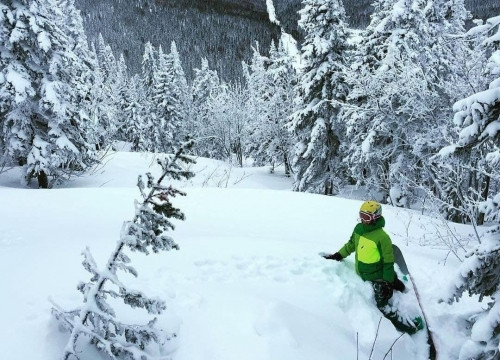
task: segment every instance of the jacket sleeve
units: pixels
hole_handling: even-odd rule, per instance
[[[395,259],[393,250],[392,243],[389,236],[387,235],[383,237],[380,241],[381,253],[383,261],[383,280],[393,283],[395,278],[394,263]]]
[[[351,253],[355,251],[354,234],[354,232],[353,232],[348,242],[338,251],[342,256],[344,258],[348,257]]]

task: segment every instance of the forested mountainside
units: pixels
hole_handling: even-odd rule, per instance
[[[116,54],[123,53],[132,73],[140,70],[144,44],[149,41],[156,47],[160,45],[165,49],[170,49],[171,42],[175,40],[187,77],[192,78],[192,69],[201,67],[201,58],[206,57],[211,68],[216,69],[223,80],[231,80],[242,76],[241,60],[249,60],[252,53],[251,47],[257,39],[261,49],[268,49],[272,39],[279,36],[279,28],[269,21],[264,0],[245,0],[237,2],[222,0],[163,0],[151,1],[109,0],[98,1],[92,0],[77,0],[76,5],[81,9],[87,34],[90,41],[95,41],[100,32]]]
[[[144,45],[148,40],[155,46],[161,45],[169,50],[171,41],[176,41],[183,65],[188,78],[192,78],[193,68],[200,68],[201,57],[206,57],[211,68],[216,69],[223,80],[232,80],[242,76],[241,61],[250,59],[252,53],[251,46],[258,40],[262,52],[267,53],[271,40],[279,36],[280,29],[269,21],[265,0],[140,0],[136,1],[124,0],[76,0],[76,4],[82,12],[85,27],[90,40],[94,41],[101,32],[106,42],[110,44],[116,54],[123,53],[132,74],[140,69]],[[301,33],[297,27],[298,13],[302,6],[302,0],[274,0],[277,16],[286,31],[300,41]],[[360,28],[368,24],[371,11],[370,0],[345,0],[344,3],[349,20],[350,26]],[[496,0],[466,0],[467,7],[475,18],[485,18],[500,13],[500,3]]]

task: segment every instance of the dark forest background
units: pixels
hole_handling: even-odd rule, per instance
[[[258,40],[261,53],[267,53],[271,40],[279,37],[280,29],[269,21],[265,0],[93,0],[76,0],[76,4],[81,11],[89,40],[95,42],[100,32],[104,39],[112,48],[116,55],[123,53],[132,74],[140,69],[144,43],[149,41],[155,46],[162,45],[165,50],[169,51],[171,42],[175,40],[188,79],[192,78],[193,68],[199,68],[202,56],[207,58],[211,68],[217,70],[221,78],[228,81],[242,77],[241,62],[250,60],[252,52],[251,46]],[[302,6],[301,0],[274,0],[277,16],[286,31],[300,41],[302,36],[297,26],[298,16],[297,12]],[[369,22],[372,0],[343,0],[352,28],[364,28]],[[500,0],[466,0],[467,7],[474,17],[485,19],[500,13]]]

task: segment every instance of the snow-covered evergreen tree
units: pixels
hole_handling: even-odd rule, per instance
[[[157,120],[157,124],[155,129],[156,145],[157,151],[168,152],[175,146],[175,135],[179,130],[181,113],[180,115],[179,110],[181,105],[174,87],[174,76],[172,62],[168,54],[165,55],[160,45],[158,53],[158,65],[155,74],[155,80],[151,94],[151,100]]]
[[[483,74],[491,81],[488,87],[456,103],[454,107],[455,113],[454,122],[461,130],[457,143],[443,149],[441,155],[445,157],[454,156],[459,163],[469,168],[471,153],[481,154],[481,158],[474,165],[476,171],[481,172],[488,181],[480,198],[479,206],[487,221],[494,224],[475,250],[470,254],[460,269],[460,277],[454,297],[458,299],[466,292],[479,295],[481,300],[486,297],[489,302],[486,310],[476,315],[472,320],[473,324],[469,340],[461,347],[460,360],[495,360],[500,358],[500,191],[500,16],[493,18],[469,31],[469,36],[478,36],[482,39],[481,46],[490,57]]]
[[[150,173],[146,174],[146,179],[139,175],[138,184],[142,199],[135,204],[135,216],[132,221],[125,222],[117,245],[103,269],[99,269],[88,248],[83,253],[84,257],[83,266],[91,275],[90,281],[79,283],[78,288],[84,295],[84,304],[74,311],[65,311],[56,305],[52,309],[54,315],[71,334],[63,355],[64,360],[79,359],[79,339],[86,336],[93,345],[113,359],[133,359],[139,360],[152,358],[145,349],[147,344],[154,343],[159,345],[158,352],[161,356],[161,346],[167,339],[165,334],[155,327],[156,318],[144,325],[128,324],[119,321],[112,306],[106,301],[110,298],[120,299],[133,308],[143,308],[150,314],[161,314],[166,307],[161,299],[148,297],[140,291],[131,289],[118,278],[119,270],[137,276],[137,270],[130,265],[131,260],[126,253],[127,249],[147,254],[151,252],[168,251],[179,247],[167,233],[175,228],[172,219],[184,220],[184,214],[172,204],[171,200],[177,196],[186,194],[170,186],[163,185],[163,181],[166,177],[175,180],[189,179],[194,173],[184,170],[181,163],[188,164],[195,162],[183,153],[187,150],[183,147],[172,155],[158,161],[163,173],[156,181]]]
[[[101,135],[100,147],[105,147],[121,136],[118,134],[123,127],[123,119],[120,110],[120,97],[119,97],[122,78],[121,69],[118,67],[124,65],[117,62],[110,45],[105,43],[102,35],[99,35],[96,53],[97,66],[96,73],[96,92],[98,96],[98,122],[100,127]]]
[[[101,67],[94,44],[91,44],[92,59],[94,66],[94,72],[93,70],[94,79],[93,88],[90,94],[92,107],[92,120],[96,127],[97,137],[96,148],[102,149],[108,146],[112,141],[116,132],[117,120],[117,112],[113,102],[112,89],[104,73],[104,69]]]
[[[193,99],[193,106],[198,109],[203,109],[204,104],[211,95],[215,92],[218,87],[220,83],[219,77],[216,71],[209,68],[208,60],[205,58],[201,58],[201,65],[200,69],[194,69],[194,73],[195,75],[192,84],[192,89],[191,91]]]
[[[453,108],[455,112],[454,123],[460,130],[458,142],[444,150],[445,153],[453,150],[460,157],[465,153],[464,161],[469,152],[476,152],[482,155],[483,169],[484,175],[497,180],[500,176],[500,99],[500,16],[488,20],[485,24],[469,31],[469,36],[480,36],[483,40],[480,45],[483,49],[482,53],[490,56],[483,70],[483,77],[489,81],[487,87],[470,96],[455,103]]]
[[[191,94],[177,48],[176,43],[172,40],[169,58],[172,67],[173,83],[173,92],[178,100],[178,107],[176,116],[179,130],[174,135],[176,145],[179,141],[183,141],[188,136],[192,136],[189,132],[187,124],[188,120],[188,115],[192,100]]]
[[[80,116],[80,121],[75,121],[79,123],[79,129],[84,138],[91,147],[95,147],[98,143],[98,136],[96,124],[93,118],[94,110],[94,104],[92,100],[94,85],[96,81],[95,70],[96,67],[94,55],[88,46],[88,41],[83,28],[83,20],[78,9],[75,6],[75,0],[67,0],[60,3],[62,14],[65,33],[73,40],[73,46],[72,50],[77,58],[71,57],[69,61],[71,62],[72,70],[69,74],[69,82],[74,91],[71,101],[73,114],[69,115],[74,119],[78,119]]]
[[[295,59],[293,54],[288,51],[283,43],[281,38],[275,51],[270,51],[270,63],[267,71],[273,82],[274,88],[270,101],[272,110],[270,131],[267,135],[267,139],[269,143],[267,153],[274,164],[283,163],[286,176],[292,173],[291,163],[293,156],[293,147],[295,140],[288,128],[288,121],[295,108],[294,100],[296,95],[295,91],[298,79],[298,75],[293,63]]]
[[[486,87],[488,82],[483,72],[487,57],[479,43],[480,39],[465,34],[465,22],[470,16],[465,8],[463,0],[455,0],[451,1],[441,0],[432,3],[427,9],[427,15],[433,36],[432,51],[436,53],[435,70],[437,89],[441,102],[448,104],[436,113],[441,114],[433,124],[434,129],[430,128],[418,134],[422,139],[417,143],[422,145],[416,155],[423,159],[429,159],[423,161],[425,169],[422,183],[417,184],[426,189],[427,193],[438,207],[439,211],[448,219],[457,222],[463,222],[482,223],[482,215],[478,213],[478,208],[472,204],[478,199],[477,194],[481,192],[486,180],[482,174],[474,170],[474,166],[465,166],[454,159],[450,158],[445,159],[438,156],[432,156],[441,148],[450,142],[457,141],[458,132],[446,121],[453,116],[452,107],[453,103]],[[472,152],[469,160],[471,165],[481,161],[482,154]]]
[[[457,88],[457,92],[463,100],[458,101],[454,106],[455,116],[455,126],[456,132],[450,131],[451,135],[447,140],[454,145],[447,147],[440,154],[444,156],[434,157],[435,161],[432,168],[436,193],[442,209],[451,220],[471,223],[475,226],[483,224],[485,215],[480,209],[478,202],[486,200],[494,191],[498,185],[496,164],[490,161],[492,154],[499,148],[494,138],[486,137],[479,141],[473,140],[478,131],[484,131],[476,126],[486,127],[487,123],[479,124],[481,106],[479,98],[483,95],[477,95],[485,91],[496,78],[495,70],[491,71],[494,60],[489,61],[491,54],[495,52],[494,44],[491,40],[491,33],[496,27],[481,23],[453,43],[463,48],[466,44],[468,49],[459,56],[461,66],[457,68],[457,73],[463,73],[464,86]],[[474,133],[468,141],[469,131]]]
[[[48,187],[61,178],[65,178],[82,171],[95,163],[94,144],[90,144],[90,130],[87,94],[91,91],[90,64],[87,60],[91,58],[83,31],[82,23],[72,1],[60,2],[53,0],[3,1],[1,16],[2,33],[8,41],[1,43],[0,56],[4,65],[0,79],[0,100],[2,116],[4,119],[2,131],[5,144],[5,156],[12,161],[24,165],[25,178],[28,182],[33,178],[38,178],[39,187]],[[68,19],[68,13],[77,18]]]
[[[158,137],[158,125],[154,123],[152,115],[147,113],[146,104],[148,103],[145,97],[146,90],[143,87],[143,83],[137,75],[130,79],[130,85],[126,94],[126,105],[124,109],[124,115],[125,121],[123,130],[125,135],[125,139],[132,144],[132,151],[154,151],[157,145]]]
[[[303,0],[304,7],[300,12],[301,18],[299,24],[305,32],[305,38],[302,48],[303,71],[298,82],[298,109],[292,117],[291,126],[297,138],[296,152],[293,162],[295,177],[294,190],[331,194],[337,191],[344,173],[340,151],[340,145],[343,141],[344,129],[341,118],[342,108],[339,102],[344,101],[348,91],[344,76],[348,53],[346,16],[342,2],[338,0]]]
[[[145,46],[142,63],[142,80],[146,89],[151,89],[147,91],[151,91],[154,87],[155,81],[155,74],[158,68],[158,55],[152,44],[148,41]]]
[[[180,142],[187,134],[185,130],[186,126],[187,112],[189,108],[190,98],[189,90],[185,76],[176,47],[175,42],[172,42],[170,54],[164,54],[160,46],[158,53],[158,61],[154,77],[153,88],[149,90],[152,104],[151,107],[156,115],[158,125],[157,134],[157,140],[158,151],[168,152]]]
[[[260,146],[266,146],[262,143],[263,137],[262,133],[270,121],[270,100],[273,91],[272,87],[271,78],[266,71],[270,61],[268,57],[261,54],[259,49],[259,45],[257,42],[253,48],[253,55],[249,64],[243,63],[243,72],[246,83],[246,90],[248,93],[248,100],[246,104],[247,110],[251,115],[249,126],[250,135],[249,152],[254,159],[256,165],[266,165],[268,159],[265,153],[265,149],[260,150]],[[275,46],[273,45],[270,50],[275,52]]]
[[[470,339],[463,344],[460,353],[459,360],[497,360],[500,355],[500,280],[500,228],[497,226],[496,230],[491,230],[487,238],[470,253],[460,269],[460,276],[454,296],[456,299],[461,298],[466,291],[471,295],[479,295],[482,301],[485,297],[489,301],[486,310],[477,314],[470,319],[473,323],[470,335]]]
[[[158,108],[153,99],[155,92],[155,88],[157,80],[156,77],[158,73],[159,59],[159,55],[157,51],[150,42],[146,42],[142,61],[141,82],[142,82],[141,87],[143,90],[143,97],[141,97],[143,113],[148,115],[150,121],[155,124],[160,123],[157,119]],[[160,147],[159,143],[160,141],[158,132],[162,125],[158,124],[154,130],[155,132],[150,133],[152,147],[150,150],[156,150]]]
[[[494,90],[500,88],[500,60],[499,56],[500,46],[500,16],[488,20],[485,25],[479,27],[487,33],[487,38],[484,40],[483,45],[491,56],[485,70],[485,74],[491,81],[487,90],[481,92],[470,98],[456,104],[455,108],[461,111],[456,120],[462,119],[461,125],[466,128],[470,126],[474,127],[468,122],[473,121],[478,125],[478,131],[466,131],[461,134],[461,146],[484,142],[486,138],[493,139],[498,139],[500,131],[500,119],[496,117],[497,113],[500,100],[498,92]],[[470,112],[478,109],[472,105],[477,103],[490,104],[477,116],[470,116]]]
[[[423,0],[375,0],[371,23],[356,51],[355,58],[348,80],[352,88],[349,98],[350,102],[345,114],[348,138],[347,162],[357,182],[382,193],[382,200],[389,198],[396,205],[409,206],[415,185],[427,182],[426,159],[441,148],[447,127],[445,120],[449,116],[455,88],[451,88],[449,78],[457,70],[449,60],[454,57],[444,39],[448,34],[444,30],[460,31],[460,27],[454,28],[447,26],[442,8],[452,2],[437,1],[431,4]]]
[[[265,104],[271,96],[271,80],[266,72],[270,61],[268,57],[261,54],[259,49],[259,45],[257,42],[253,48],[253,55],[249,65],[243,62],[243,72],[246,79],[249,96],[249,100],[248,104],[253,115],[257,117],[266,117],[266,113]],[[270,49],[275,49],[275,45]]]
[[[98,62],[102,70],[102,76],[105,81],[114,76],[116,72],[116,59],[110,46],[106,44],[102,34],[99,34],[96,49],[96,53]]]
[[[133,88],[128,76],[128,72],[126,63],[122,53],[117,64],[117,76],[115,82],[115,106],[117,113],[116,128],[116,132],[113,139],[127,141],[126,130],[130,121],[127,110],[130,105],[129,98],[130,92],[137,92],[137,88]],[[134,84],[137,86],[141,84]]]

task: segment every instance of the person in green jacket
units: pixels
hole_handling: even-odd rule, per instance
[[[392,244],[390,237],[384,230],[385,220],[382,216],[382,206],[376,201],[367,201],[362,204],[359,215],[361,222],[356,225],[348,242],[336,253],[323,256],[327,259],[341,261],[352,253],[355,252],[355,268],[358,275],[365,281],[371,281],[374,291],[377,306],[387,319],[391,321],[398,330],[412,334],[423,328],[423,323],[420,317],[411,320],[400,314],[398,310],[388,305],[394,290],[405,291],[405,285],[398,279],[394,270],[394,256]]]

